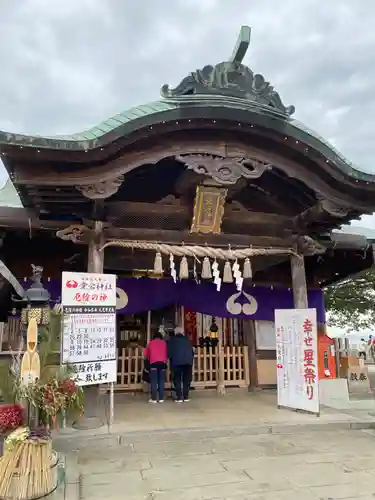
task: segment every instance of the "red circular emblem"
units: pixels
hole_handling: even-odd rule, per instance
[[[69,280],[68,282],[67,280],[66,287],[69,288],[77,288],[79,283],[74,280]]]

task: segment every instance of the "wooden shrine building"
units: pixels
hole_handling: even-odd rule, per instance
[[[163,84],[160,100],[129,109],[84,132],[67,136],[42,137],[0,132],[0,156],[11,178],[1,195],[9,197],[0,210],[0,224],[2,237],[1,258],[20,280],[29,275],[31,262],[44,267],[44,276],[59,290],[62,270],[116,273],[119,277],[119,308],[126,319],[119,335],[119,388],[135,389],[140,386],[142,336],[163,321],[182,322],[198,347],[194,378],[197,386],[208,387],[219,383],[212,352],[199,344],[215,320],[227,359],[222,384],[262,386],[275,384],[275,349],[272,338],[273,310],[278,307],[307,307],[317,307],[319,321],[324,326],[323,286],[373,266],[373,248],[364,237],[334,232],[343,224],[375,211],[375,176],[361,172],[322,139],[293,118],[294,107],[283,103],[281,96],[267,80],[244,65],[243,60],[250,41],[250,29],[243,26],[231,59],[193,71],[174,88]],[[1,290],[3,322],[9,316],[13,323],[10,287],[4,284]],[[167,306],[173,306],[175,316],[170,317]]]

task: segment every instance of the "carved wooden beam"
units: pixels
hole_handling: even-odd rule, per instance
[[[115,178],[96,182],[91,184],[75,185],[76,189],[83,194],[84,197],[89,199],[96,200],[104,199],[108,198],[116,193],[119,189],[124,180],[124,175],[120,175]]]
[[[49,186],[77,186],[88,185],[115,179],[142,165],[154,164],[166,157],[195,154],[219,156],[223,158],[227,157],[250,158],[271,165],[275,165],[289,176],[303,182],[326,199],[343,206],[355,207],[368,213],[369,203],[343,193],[330,187],[328,183],[323,180],[318,171],[313,171],[299,162],[287,158],[280,153],[260,149],[255,146],[237,141],[224,141],[219,139],[199,140],[192,134],[186,134],[185,138],[166,139],[145,149],[138,151],[130,151],[125,153],[120,157],[101,165],[87,168],[83,167],[78,170],[62,174],[53,165],[45,166],[41,165],[37,174],[27,166],[18,164],[14,168],[14,182],[18,184]],[[342,175],[339,180],[343,183]]]
[[[269,163],[260,161],[255,158],[247,157],[217,156],[206,154],[194,154],[178,155],[176,159],[186,165],[188,169],[193,170],[195,173],[210,177],[220,185],[229,185],[234,184],[242,178],[249,179],[257,179],[267,170],[273,168]]]
[[[327,247],[309,236],[305,235],[297,238],[296,243],[296,247],[297,251],[300,255],[305,256],[321,255],[325,253],[327,249]]]
[[[71,241],[78,244],[87,244],[91,242],[95,235],[95,232],[91,229],[84,225],[74,224],[62,230],[57,231],[56,236],[61,239],[67,241]]]
[[[171,196],[169,204],[164,201],[164,203],[131,202],[123,201],[110,201],[106,202],[107,213],[109,217],[113,216],[132,215],[148,215],[152,214],[161,216],[166,215],[184,215],[188,216],[191,212],[191,207],[181,203],[179,199],[172,197]]]
[[[336,218],[344,218],[348,215],[350,211],[349,207],[338,204],[330,200],[324,199],[320,199],[317,204],[311,207],[300,214],[293,219],[294,224],[297,229],[301,228],[302,229],[312,223],[318,223],[327,219],[327,215]]]
[[[247,210],[241,203],[234,201],[226,204],[225,209],[224,220],[232,222],[240,222],[244,224],[253,225],[261,224],[268,228],[271,226],[276,226],[291,230],[294,226],[293,218],[275,213],[254,212]]]
[[[164,203],[122,202],[112,202],[110,201],[106,202],[107,215],[109,220],[114,219],[121,220],[121,216],[126,216],[130,215],[135,216],[149,215],[152,214],[157,216],[172,215],[179,215],[188,217],[192,211],[191,207],[181,202],[182,201],[171,196],[169,205],[164,201]],[[264,225],[265,227],[274,226],[281,226],[290,229],[294,227],[292,218],[274,213],[252,212],[248,210],[239,203],[234,201],[226,204],[225,208],[224,219],[227,221],[234,221],[238,222],[239,218],[243,224],[254,225]]]
[[[295,243],[295,238],[286,238],[266,236],[250,236],[239,234],[218,234],[220,235],[208,234],[203,235],[186,231],[160,230],[147,229],[128,228],[113,227],[105,230],[106,239],[114,239],[118,238],[130,240],[149,241],[160,242],[174,244],[181,244],[181,242],[188,244],[218,246],[247,247],[249,246],[269,248],[274,247],[287,248],[292,247]]]

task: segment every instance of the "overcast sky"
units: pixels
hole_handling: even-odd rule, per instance
[[[81,131],[129,107],[158,99],[160,86],[165,83],[175,85],[192,70],[227,59],[230,55],[241,24],[252,26],[252,43],[244,62],[254,71],[262,73],[275,87],[286,104],[296,105],[295,117],[326,138],[361,169],[375,172],[374,154],[375,80],[375,0],[331,0],[324,2],[317,0],[231,0],[19,0],[0,0],[0,129],[13,132],[48,135]],[[375,218],[366,218],[362,225],[375,227]]]

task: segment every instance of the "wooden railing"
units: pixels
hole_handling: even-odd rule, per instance
[[[142,375],[144,366],[143,349],[139,347],[133,348],[123,348],[118,350],[118,372],[117,383],[114,389],[125,391],[125,390],[132,391],[142,390],[144,386],[142,379]],[[248,346],[224,346],[223,351],[224,377],[225,386],[241,387],[245,387],[249,385]],[[218,379],[219,358],[218,349],[197,348],[195,354],[193,369],[193,380],[192,385],[196,388],[211,388],[216,387]],[[167,369],[166,386],[170,388],[171,382],[171,374],[170,369]]]
[[[7,323],[0,323],[0,352],[9,352],[18,350],[22,341],[21,326],[20,319],[16,317],[9,317]]]

